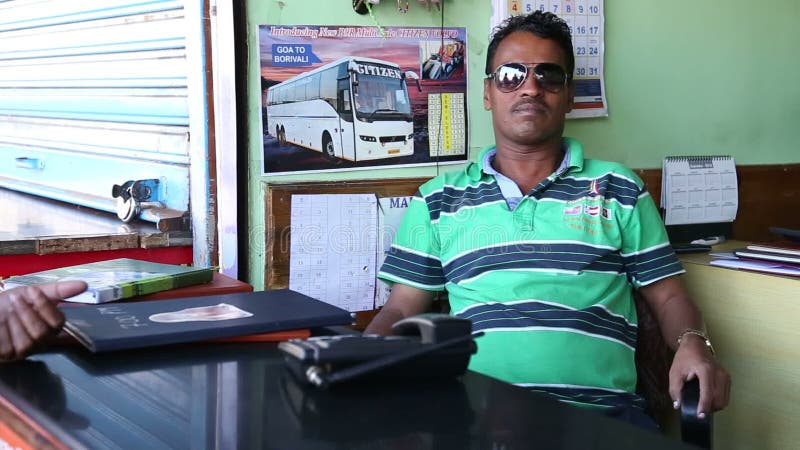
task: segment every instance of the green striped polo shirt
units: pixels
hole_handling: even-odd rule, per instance
[[[637,321],[632,289],[684,272],[670,245],[656,206],[638,176],[620,164],[584,158],[581,143],[565,137],[564,144],[568,161],[524,196],[511,210],[494,176],[485,172],[481,164],[492,147],[484,149],[479,159],[462,170],[443,174],[423,184],[413,198],[378,276],[382,280],[434,291],[447,290],[452,313],[472,320],[474,330],[486,332],[478,341],[478,353],[471,358],[470,369],[511,383],[552,393],[567,401],[600,405],[614,405],[618,398],[633,395],[637,383],[634,358],[637,336]]]

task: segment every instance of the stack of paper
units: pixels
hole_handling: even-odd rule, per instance
[[[717,259],[710,262],[711,265],[722,267],[768,273],[791,276],[796,276],[800,277],[800,266],[764,261],[736,259]]]
[[[754,251],[758,251],[772,253],[780,255],[786,255],[790,257],[794,257],[800,259],[800,242],[784,241],[779,242],[761,243],[751,244],[747,246],[747,250]]]
[[[734,251],[735,255],[742,258],[758,260],[795,264],[800,265],[800,244],[783,244],[751,244],[745,248]]]
[[[793,276],[800,276],[800,243],[788,242],[781,242],[777,243],[762,243],[750,244],[745,248],[735,249],[731,258],[717,259],[710,262],[716,266]]]

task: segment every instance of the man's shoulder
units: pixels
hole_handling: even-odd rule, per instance
[[[607,176],[618,176],[629,180],[641,187],[643,186],[643,182],[639,176],[631,169],[618,162],[586,158],[584,161],[584,165],[582,173],[585,176],[600,178]]]
[[[480,177],[476,178],[473,174],[475,170],[480,171],[480,167],[475,167],[478,163],[471,162],[464,168],[443,173],[433,178],[422,184],[419,188],[419,192],[424,196],[446,189],[462,189],[470,186],[479,184],[481,182]]]

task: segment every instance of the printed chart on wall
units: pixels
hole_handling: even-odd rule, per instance
[[[373,194],[319,194],[315,195],[293,195],[291,207],[290,289],[300,292],[313,298],[353,311],[374,309],[378,221],[377,197]]]
[[[468,157],[466,94],[466,28],[282,25],[260,25],[259,30],[264,174],[340,171],[377,167],[415,166],[465,162]]]
[[[492,29],[509,16],[517,14],[525,14],[538,10],[552,12],[566,21],[571,30],[575,60],[574,80],[575,84],[575,105],[573,111],[566,117],[571,118],[602,117],[608,116],[608,107],[606,97],[603,66],[604,58],[604,23],[603,0],[493,0]]]

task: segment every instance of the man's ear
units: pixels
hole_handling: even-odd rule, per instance
[[[493,80],[489,78],[485,78],[484,80],[483,101],[485,110],[490,111],[491,109],[491,84]]]
[[[569,112],[573,110],[574,104],[575,90],[575,86],[574,81],[571,80],[568,85],[567,96],[568,94],[568,101],[567,108],[568,108],[567,112]]]

